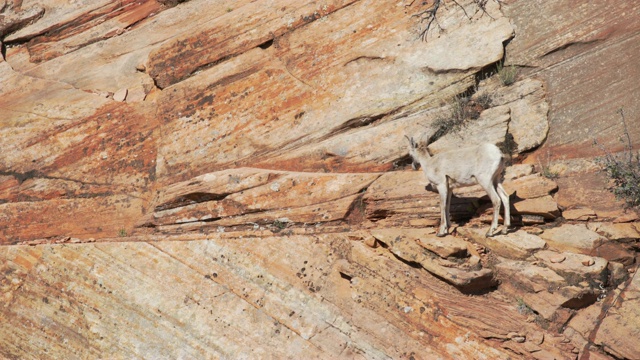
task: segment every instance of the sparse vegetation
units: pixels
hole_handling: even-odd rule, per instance
[[[434,121],[433,126],[437,129],[431,138],[429,142],[432,142],[449,133],[457,133],[465,126],[465,113],[464,109],[465,105],[468,101],[468,99],[457,95],[450,103],[450,107],[451,109],[448,116],[441,116]]]
[[[559,174],[557,171],[551,170],[550,163],[550,155],[548,151],[547,150],[546,161],[545,159],[545,164],[542,164],[538,158],[538,163],[540,170],[541,175],[549,179],[554,180],[558,178],[559,178]]]
[[[480,116],[481,112],[491,106],[491,96],[487,94],[479,97],[475,100],[471,100],[470,96],[459,95],[453,98],[453,99],[450,103],[450,111],[448,115],[439,117],[434,121],[433,125],[437,130],[432,136],[429,142],[432,142],[449,133],[457,133],[463,129],[466,126],[469,119],[474,120]]]
[[[272,223],[275,232],[281,231],[287,227],[288,219],[277,219]]]
[[[549,170],[551,169],[547,166],[543,166],[542,168],[541,166],[541,173],[544,177],[549,179],[554,180],[559,178],[559,173],[555,171]]]
[[[633,151],[632,144],[625,118],[623,109],[618,110],[624,129],[624,137],[619,140],[624,143],[624,149],[621,153],[613,154],[607,150],[594,139],[594,145],[598,145],[606,154],[596,160],[601,168],[612,182],[611,191],[615,194],[616,198],[624,200],[627,206],[635,208],[640,207],[640,151]]]
[[[517,309],[520,314],[525,315],[530,315],[534,314],[534,311],[527,305],[523,299],[518,297],[517,299],[516,297],[517,305]]]
[[[475,102],[484,109],[487,109],[491,107],[493,103],[493,98],[488,93],[484,93],[476,97]]]
[[[496,66],[497,74],[503,85],[508,86],[516,82],[517,72],[517,68],[512,65],[508,66],[504,66],[503,62],[499,62]]]
[[[121,237],[126,237],[128,235],[126,229],[122,228],[118,231],[118,236]]]

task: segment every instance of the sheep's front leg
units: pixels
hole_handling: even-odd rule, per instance
[[[493,205],[493,212],[494,210],[491,226],[489,230],[486,235],[486,237],[490,237],[495,235],[498,224],[498,220],[500,211],[501,201],[500,197],[496,191],[497,190],[490,186],[485,189],[486,190]]]
[[[445,182],[437,187],[438,191],[440,195],[441,215],[441,219],[440,228],[436,236],[441,237],[445,237],[448,233],[448,220],[449,216],[448,199],[449,196],[448,191],[448,186]]]
[[[452,190],[450,185],[449,187],[449,180],[447,177],[447,193],[446,212],[446,223],[447,229],[451,226],[450,213],[451,202],[452,194]]]

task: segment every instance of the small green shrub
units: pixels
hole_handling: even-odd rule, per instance
[[[118,236],[121,237],[125,237],[127,236],[127,232],[126,229],[122,228],[118,231]]]
[[[287,226],[288,221],[285,219],[276,219],[273,223],[274,231],[277,232],[282,230],[286,228]]]
[[[480,105],[483,109],[487,109],[491,107],[493,102],[492,96],[487,93],[485,93],[478,96],[477,97],[475,101],[478,105]]]
[[[547,151],[545,164],[542,164],[539,159],[538,162],[540,170],[541,175],[545,177],[546,178],[553,180],[559,178],[559,173],[556,171],[551,170],[550,165],[549,167],[550,159],[550,155],[548,151]]]
[[[516,298],[517,304],[517,310],[520,314],[525,315],[529,315],[534,314],[534,312],[525,302],[522,298],[518,297]]]
[[[503,63],[501,62],[497,64],[497,74],[503,85],[508,86],[516,82],[517,72],[517,68],[512,65],[505,67]]]
[[[542,176],[549,179],[554,180],[559,178],[559,174],[557,171],[553,171],[547,166],[546,166],[542,168]]]
[[[430,143],[449,133],[457,133],[464,127],[466,118],[465,110],[466,106],[469,101],[468,98],[461,96],[457,96],[451,101],[450,106],[451,110],[448,116],[444,116],[437,118],[432,125],[438,130],[431,136]]]
[[[604,148],[594,139],[594,144],[599,146],[606,154],[602,157],[595,160],[613,183],[610,189],[618,199],[624,200],[627,206],[634,208],[640,207],[640,151],[633,151],[632,144],[624,116],[623,108],[618,110],[624,127],[624,133],[626,140],[621,138],[622,143],[626,143],[622,152],[617,154],[613,154]]]

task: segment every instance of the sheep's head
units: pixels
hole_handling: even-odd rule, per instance
[[[409,137],[405,135],[405,137],[409,142],[409,154],[412,160],[412,168],[413,170],[417,170],[419,165],[418,156],[419,152],[418,147],[418,145],[413,138],[414,137]]]

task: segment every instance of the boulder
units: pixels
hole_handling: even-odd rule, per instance
[[[468,260],[468,264],[461,264],[457,262],[451,262],[441,259],[421,245],[411,236],[406,236],[396,232],[397,236],[393,237],[393,232],[377,232],[375,231],[371,233],[377,240],[385,244],[389,251],[399,258],[411,264],[414,264],[423,268],[427,271],[449,283],[465,293],[472,293],[481,292],[493,287],[496,285],[492,270],[487,268],[482,268],[477,260],[473,260],[473,257]]]
[[[227,226],[272,223],[282,218],[287,218],[289,222],[304,223],[318,223],[344,219],[355,205],[364,209],[364,202],[355,203],[361,191],[372,183],[380,175],[374,174],[332,174],[290,173],[248,168],[240,168],[202,175],[190,180],[170,185],[163,191],[159,191],[154,201],[155,211],[139,221],[139,226],[151,227],[176,224],[208,222],[210,226]],[[288,206],[282,207],[283,202]]]
[[[640,343],[638,339],[640,336],[640,329],[638,325],[640,322],[640,277],[636,273],[627,288],[623,290],[618,301],[614,302],[606,317],[602,321],[595,336],[594,343],[601,346],[605,352],[612,354],[617,358],[635,358],[640,352]]]
[[[569,285],[577,285],[585,281],[596,282],[605,286],[607,283],[607,269],[608,261],[603,258],[569,252],[560,253],[548,250],[543,250],[534,254],[535,258],[541,261],[550,269],[563,276]],[[558,258],[558,254],[562,257],[562,261],[554,260]]]
[[[640,239],[640,233],[638,230],[639,223],[618,223],[596,222],[589,222],[587,226],[589,230],[594,231],[605,236],[610,240],[618,241],[622,241],[635,240]]]
[[[510,118],[509,108],[504,106],[487,109],[482,112],[479,118],[468,124],[464,132],[447,134],[433,143],[429,145],[429,150],[434,154],[462,147],[472,146],[487,142],[497,144],[504,141]]]
[[[606,241],[606,239],[595,232],[589,229],[583,224],[563,224],[561,226],[545,230],[540,236],[542,239],[546,240],[550,248],[556,249],[562,251],[573,251],[584,254],[589,254],[594,249]]]
[[[508,87],[503,86],[498,78],[493,77],[480,82],[479,88],[474,97],[491,96],[492,106],[508,106],[510,114],[509,132],[513,137],[516,146],[515,153],[521,153],[537,147],[546,139],[549,128],[549,121],[547,117],[549,106],[546,100],[546,90],[542,81],[535,79],[526,79],[516,82]]]
[[[534,174],[515,179],[504,183],[504,188],[510,195],[514,195],[518,198],[523,199],[529,199],[541,197],[551,194],[554,191],[558,189],[557,183],[539,174]]]
[[[560,211],[556,202],[551,196],[547,195],[545,196],[517,201],[513,201],[513,207],[516,209],[515,214],[530,215],[538,215],[543,217],[548,220],[552,220],[560,216]]]
[[[440,237],[435,236],[435,229],[399,229],[401,228],[391,229],[388,228],[384,229],[379,229],[371,230],[371,233],[375,238],[384,243],[388,243],[393,240],[401,237],[416,241],[422,247],[444,259],[451,257],[467,257],[467,249],[468,243],[461,239],[452,236]]]
[[[534,166],[530,164],[516,164],[509,166],[505,169],[504,181],[506,182],[527,176],[533,174],[534,170]]]
[[[496,235],[492,237],[485,237],[486,230],[477,228],[460,227],[457,230],[461,235],[467,237],[480,244],[488,248],[497,255],[511,259],[527,259],[532,253],[545,248],[546,244],[544,240],[537,236],[521,230],[505,235]]]
[[[596,213],[592,209],[581,207],[582,208],[577,208],[565,210],[562,213],[563,218],[569,220],[588,221],[593,219],[597,217]]]
[[[636,252],[630,249],[622,243],[614,241],[608,241],[599,246],[592,251],[590,255],[601,257],[609,261],[614,261],[622,264],[626,266],[629,266],[635,263],[636,256]]]

